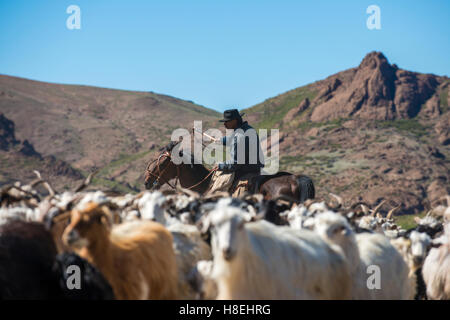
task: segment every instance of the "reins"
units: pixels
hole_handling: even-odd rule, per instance
[[[169,167],[170,163],[166,165],[166,167],[161,172],[160,165],[161,159],[162,157],[166,157],[170,159],[171,157],[169,152],[165,151],[164,153],[160,154],[158,158],[152,161],[147,165],[146,172],[155,177],[156,177],[155,183],[159,183],[160,178],[164,179],[165,183],[167,183],[171,188],[176,189],[175,187],[171,185],[169,181],[163,178],[162,175],[166,170]],[[156,175],[152,172],[149,169],[150,165],[155,162],[156,161],[157,161],[158,175]]]
[[[146,168],[146,172],[155,177],[156,177],[155,183],[159,183],[159,180],[162,178],[172,189],[176,189],[176,187],[172,186],[169,182],[169,181],[163,178],[162,175],[168,167],[169,167],[170,163],[166,165],[166,166],[161,172],[160,167],[161,157],[169,158],[170,161],[171,159],[171,154],[167,151],[163,152],[165,153],[160,154],[158,158],[149,162]],[[210,170],[206,168],[209,172],[201,181],[189,187],[185,188],[186,189],[191,189],[196,187],[206,181],[208,177],[212,175],[216,170],[217,172],[217,168],[212,168],[214,169]],[[154,163],[157,160],[158,175],[155,174],[149,170],[150,165]],[[176,165],[177,170],[176,181],[179,180],[180,176],[180,171],[179,166]]]

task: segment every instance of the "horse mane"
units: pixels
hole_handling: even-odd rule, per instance
[[[176,141],[171,141],[171,142],[166,145],[167,146],[162,147],[159,151],[163,152],[164,151],[171,152],[176,145],[180,143]]]
[[[194,154],[184,151],[186,150],[181,150],[180,156],[181,155],[185,160],[185,157],[189,159],[190,157],[190,164],[191,164],[196,167],[200,166],[203,167],[204,167],[203,162],[199,163],[196,162]],[[159,150],[163,152],[166,151],[171,153],[175,147],[176,146],[181,142],[179,141],[172,141]]]

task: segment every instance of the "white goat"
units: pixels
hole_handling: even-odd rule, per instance
[[[212,246],[214,258],[213,278],[217,281],[218,291],[218,299],[348,299],[350,295],[350,281],[348,265],[342,251],[335,251],[324,241],[310,230],[295,230],[289,227],[280,227],[263,220],[255,222],[246,223],[241,209],[234,207],[227,207],[213,210],[207,218],[212,227]]]
[[[331,211],[318,214],[315,218],[315,230],[322,238],[330,243],[340,246],[344,252],[352,268],[351,272],[353,280],[352,287],[352,299],[410,299],[414,296],[414,291],[408,279],[408,267],[400,255],[384,235],[373,233],[365,233],[355,234],[344,217]],[[368,266],[377,266],[381,272],[380,288],[368,289]]]
[[[437,299],[450,300],[450,224],[447,222],[444,226],[445,233],[439,240],[444,242],[439,248],[432,248],[426,258],[422,268],[422,274],[427,287],[427,295],[429,299]],[[448,208],[449,214],[445,213],[445,219],[450,215],[450,211]]]
[[[431,238],[425,233],[420,233],[416,231],[412,231],[408,236],[408,238],[402,237],[390,240],[391,243],[402,256],[408,266],[410,271],[408,276],[411,284],[415,289],[415,299],[422,299],[426,298],[426,290],[422,275],[421,275],[423,263],[432,242]]]

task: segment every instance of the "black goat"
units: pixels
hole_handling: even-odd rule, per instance
[[[86,261],[72,253],[67,253],[57,256],[57,252],[51,233],[47,231],[44,225],[36,222],[12,221],[0,226],[0,300],[24,300],[99,299],[114,299],[111,287],[97,270]],[[80,277],[81,289],[68,290],[67,285],[67,267],[71,265],[77,265],[80,269]]]

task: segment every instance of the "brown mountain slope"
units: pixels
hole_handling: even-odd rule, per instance
[[[341,72],[322,80],[284,93],[246,110],[249,122],[259,128],[280,128],[280,140],[281,169],[307,174],[314,179],[318,196],[327,196],[330,191],[339,194],[350,201],[364,200],[371,204],[379,203],[383,199],[391,200],[384,210],[396,204],[402,204],[404,212],[419,212],[450,191],[450,111],[450,78],[403,70],[392,64],[379,52],[372,52],[366,56],[358,67]],[[153,93],[124,91],[82,86],[55,85],[0,75],[0,111],[15,122],[17,139],[29,141],[42,156],[53,155],[71,164],[85,174],[94,168],[102,168],[94,185],[127,191],[142,189],[142,174],[146,161],[158,149],[149,146],[166,144],[173,129],[180,127],[189,128],[194,120],[206,120],[204,128],[217,127],[218,113],[185,101]]]
[[[147,92],[135,92],[84,86],[52,84],[0,75],[0,110],[16,124],[16,135],[20,140],[28,139],[42,156],[52,155],[71,164],[85,173],[95,168],[101,169],[96,181],[110,187],[129,184],[136,188],[142,188],[142,174],[150,154],[150,147],[159,144],[163,145],[167,144],[174,129],[182,127],[189,128],[195,120],[214,121],[221,115],[212,110],[173,97]]]
[[[0,113],[0,185],[7,184],[11,184],[17,181],[28,181],[36,178],[32,170],[37,170],[47,179],[51,181],[54,186],[59,188],[68,187],[72,187],[76,184],[79,185],[83,175],[78,171],[65,162],[57,159],[51,155],[44,157],[35,150],[33,146],[26,140],[22,142],[16,139],[15,134],[15,126],[13,122]]]
[[[403,212],[419,212],[444,195],[450,193],[450,111],[449,78],[407,71],[390,64],[381,52],[372,52],[366,56],[358,67],[341,72],[320,81],[284,93],[246,110],[249,120],[260,128],[280,128],[280,143],[281,169],[308,174],[315,182],[319,196],[327,196],[329,192],[339,193],[350,201],[364,200],[374,205],[383,199],[392,200],[390,205],[403,204]]]

